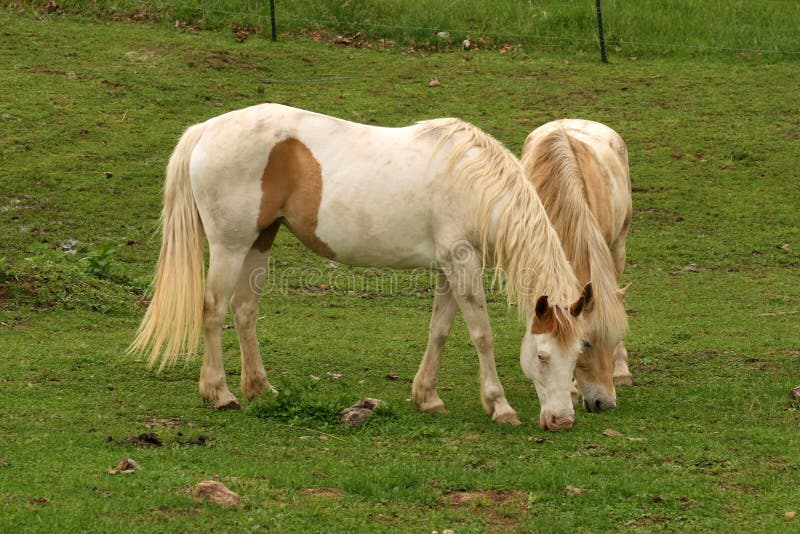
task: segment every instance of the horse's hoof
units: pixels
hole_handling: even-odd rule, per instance
[[[418,407],[421,412],[431,414],[444,414],[449,412],[444,406],[444,402],[437,398],[436,400],[423,403],[418,403]]]
[[[614,376],[614,386],[633,386],[634,383],[631,375],[625,375],[621,376]]]
[[[520,420],[515,413],[511,412],[513,413],[509,413],[496,416],[493,417],[493,420],[498,423],[505,424],[509,424],[515,426],[522,425]]]
[[[232,400],[227,402],[223,404],[219,404],[215,405],[215,409],[220,411],[235,410],[241,410],[241,406],[236,400]]]

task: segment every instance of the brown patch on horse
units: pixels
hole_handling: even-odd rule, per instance
[[[541,296],[537,301],[535,308],[535,318],[532,325],[531,334],[542,334],[552,332],[556,329],[553,307],[549,306],[547,296]]]
[[[331,248],[316,235],[318,216],[322,193],[322,177],[321,166],[309,148],[296,138],[288,138],[277,143],[271,150],[267,165],[262,176],[262,197],[257,224],[261,234],[254,245],[271,246],[277,228],[270,230],[281,217],[290,230],[303,244],[316,253],[327,258],[332,258],[336,255]]]
[[[540,334],[549,333],[553,335],[562,343],[569,343],[575,340],[579,333],[577,317],[583,310],[584,306],[591,301],[591,285],[587,284],[578,300],[568,308],[561,306],[549,306],[547,296],[541,296],[537,301],[535,308],[535,316],[531,330],[531,334]]]

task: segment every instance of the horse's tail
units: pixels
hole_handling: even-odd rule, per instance
[[[586,201],[586,182],[584,177],[591,173],[601,172],[591,151],[580,141],[570,136],[563,127],[559,127],[538,140],[534,146],[524,146],[522,162],[527,174],[534,182],[550,219],[561,239],[562,245],[579,278],[592,281],[593,290],[595,331],[599,342],[616,344],[627,329],[628,323],[621,300],[618,295],[618,283],[611,253],[597,222]]]
[[[148,353],[147,366],[151,367],[161,358],[158,371],[175,362],[181,354],[188,357],[197,351],[201,331],[204,296],[204,231],[191,187],[189,172],[189,161],[193,150],[205,129],[205,124],[197,124],[186,130],[172,153],[167,167],[161,218],[162,236],[161,250],[152,285],[152,298],[134,340],[127,350],[127,354]]]

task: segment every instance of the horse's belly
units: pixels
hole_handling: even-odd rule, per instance
[[[349,265],[400,268],[432,267],[435,260],[435,251],[430,213],[424,199],[380,194],[360,194],[354,191],[347,194],[323,195],[316,233],[333,251],[335,260]]]

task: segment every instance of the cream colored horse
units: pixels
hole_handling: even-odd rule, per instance
[[[625,262],[625,242],[632,213],[631,188],[626,144],[616,132],[603,124],[585,120],[565,119],[548,123],[534,130],[526,139],[523,149],[522,162],[528,176],[534,183],[544,206],[580,281],[592,281],[594,301],[583,315],[585,335],[584,350],[578,360],[575,374],[587,411],[598,411],[614,408],[616,404],[615,385],[632,384],[622,337],[627,328],[627,320],[622,301],[628,288],[618,289]]]
[[[348,265],[399,268],[435,267],[439,271],[428,345],[413,384],[412,398],[422,411],[431,412],[444,408],[436,389],[440,355],[458,307],[462,312],[480,362],[480,386],[483,408],[497,422],[519,424],[516,413],[509,404],[497,374],[481,273],[487,258],[506,274],[509,298],[515,298],[527,319],[520,357],[525,373],[533,379],[541,402],[540,425],[553,430],[571,427],[575,418],[569,391],[582,337],[578,317],[588,300],[590,287],[581,296],[577,280],[532,185],[525,177],[521,163],[501,144],[473,126],[456,119],[438,119],[403,128],[367,126],[281,105],[264,104],[224,114],[187,129],[168,163],[162,218],[163,237],[152,299],[130,351],[148,353],[151,366],[160,360],[160,368],[196,351],[201,330],[206,344],[199,385],[201,395],[221,409],[240,407],[227,385],[222,360],[221,330],[229,305],[232,309],[242,354],[241,389],[250,400],[271,387],[261,360],[255,329],[260,285],[276,233],[283,224],[313,252]],[[204,285],[204,235],[209,243],[209,269]]]

